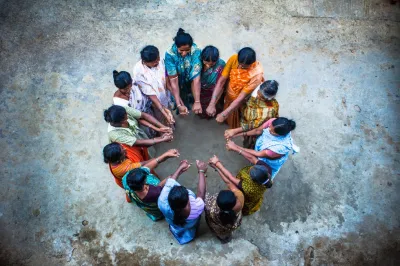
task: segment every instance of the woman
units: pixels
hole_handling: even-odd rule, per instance
[[[226,138],[229,138],[236,134],[249,131],[260,126],[265,122],[272,118],[275,118],[279,116],[279,106],[278,102],[275,98],[277,93],[279,84],[274,80],[269,80],[264,82],[254,90],[242,111],[241,124],[241,128],[231,129],[226,130],[225,135]],[[244,148],[254,149],[256,137],[252,136],[248,136],[245,134],[243,134],[244,139],[243,144]]]
[[[226,120],[230,128],[236,128],[240,126],[240,114],[238,109],[242,104],[247,96],[261,83],[263,82],[263,68],[260,62],[256,61],[256,53],[251,47],[245,47],[240,50],[237,55],[231,56],[226,65],[212,95],[218,99],[223,91],[223,87],[226,81],[228,81],[228,85],[224,102],[224,111],[217,116],[216,121],[220,123],[224,122]],[[211,102],[207,109],[207,114],[214,117],[216,113],[216,108],[215,103]]]
[[[243,148],[237,145],[230,140],[227,143],[227,149],[235,151],[243,155],[247,153],[257,157],[272,169],[272,181],[288,157],[291,150],[295,153],[299,151],[298,147],[294,145],[290,132],[295,129],[296,123],[292,120],[282,117],[277,117],[269,120],[260,127],[245,133],[249,136],[259,136],[256,141],[255,150]]]
[[[139,167],[141,168],[134,169],[125,174],[122,180],[123,184],[123,187],[126,191],[127,195],[130,199],[130,200],[135,202],[137,206],[144,210],[146,213],[146,215],[154,221],[160,220],[164,217],[158,207],[157,202],[161,192],[166,180],[160,181],[155,175],[151,174],[150,169],[146,167]],[[180,163],[178,168],[175,173],[170,177],[173,179],[175,179],[189,168],[189,163],[185,160]]]
[[[153,169],[157,167],[161,162],[163,162],[169,158],[178,157],[180,156],[178,150],[174,149],[169,150],[157,158],[153,159],[150,159],[146,147],[129,146],[124,144],[113,142],[106,145],[103,149],[104,162],[109,164],[109,167],[117,185],[123,188],[122,181],[123,176],[130,170],[142,167],[146,167],[150,169],[152,173],[156,175]]]
[[[170,103],[170,94],[167,88],[164,62],[160,60],[159,51],[156,46],[149,45],[144,47],[140,53],[141,59],[134,67],[133,72],[134,80],[143,94],[149,98],[152,104],[152,109],[155,117],[164,124],[171,126],[175,123],[172,113],[169,109]]]
[[[202,68],[201,77],[201,86],[200,97],[201,109],[204,110],[209,106],[210,102],[216,102],[217,115],[222,111],[223,103],[221,104],[222,101],[217,101],[217,99],[212,97],[215,86],[217,82],[220,77],[226,63],[219,57],[219,52],[217,48],[213,46],[206,46],[201,53],[201,59],[203,64]],[[200,112],[199,115],[203,118],[212,118],[205,112]]]
[[[119,72],[115,70],[113,72],[114,85],[119,89],[114,93],[113,102],[116,105],[124,106],[122,107],[128,106],[145,113],[151,113],[151,101],[144,95],[136,84],[134,84],[130,74],[125,71]],[[134,88],[132,91],[132,87]]]
[[[192,191],[187,189],[171,178],[167,180],[165,185],[158,200],[158,206],[169,224],[170,231],[181,245],[192,241],[194,238],[200,221],[200,217],[204,209],[204,201],[206,189],[205,178],[205,174],[207,170],[207,166],[204,162],[196,161],[199,174],[199,180],[197,193],[197,197]]]
[[[193,43],[193,39],[190,35],[180,28],[177,33],[172,46],[165,54],[165,64],[166,70],[171,86],[172,92],[177,109],[177,114],[186,115],[191,108],[192,103],[193,105],[193,111],[197,114],[202,112],[200,101],[200,75],[202,66],[200,56],[201,50]]]
[[[235,178],[223,165],[215,155],[210,161],[210,163],[213,164],[219,173],[222,174],[239,189],[243,192],[244,198],[244,202],[242,211],[243,215],[249,215],[259,210],[262,204],[263,200],[263,196],[266,189],[271,187],[272,183],[270,177],[270,168],[263,161],[259,160],[254,156],[246,152],[241,153],[255,165],[251,166],[247,166],[240,170]]]
[[[108,134],[110,142],[117,142],[131,146],[140,146],[149,147],[162,142],[173,141],[172,130],[163,125],[153,117],[147,114],[127,106],[125,107],[114,105],[104,111],[104,120],[109,123],[108,130]],[[154,129],[163,134],[162,136],[151,139],[149,139],[145,132],[138,126],[138,119],[143,119],[153,124]],[[154,157],[155,153],[154,147],[151,151],[149,149],[150,157]]]
[[[113,71],[114,83],[118,90],[114,94],[113,100],[113,104],[125,107],[128,106],[140,111],[140,112],[148,114],[152,116],[153,112],[151,108],[152,103],[146,95],[144,95],[137,85],[136,83],[132,84],[132,79],[129,73],[125,71],[118,72],[115,70]],[[139,122],[142,129],[146,134],[148,136],[152,138],[157,135],[157,131],[152,124],[147,122],[146,120],[140,119]]]
[[[205,216],[207,224],[222,243],[226,243],[231,240],[233,231],[237,229],[240,226],[242,218],[242,210],[244,203],[244,195],[216,165],[220,163],[218,157],[214,155],[209,161],[209,165],[215,169],[226,184],[229,190],[223,190],[214,195],[206,194],[205,205]]]

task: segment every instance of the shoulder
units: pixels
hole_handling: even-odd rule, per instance
[[[228,60],[227,64],[231,63],[238,62],[238,54],[235,54],[231,56]]]

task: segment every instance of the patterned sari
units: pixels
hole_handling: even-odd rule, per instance
[[[127,173],[126,173],[122,180],[123,186],[127,194],[131,200],[135,202],[137,206],[145,211],[147,216],[153,220],[154,221],[160,220],[164,217],[158,207],[157,202],[143,202],[136,194],[133,190],[131,190],[127,183],[126,179],[129,172]],[[157,186],[160,182],[160,181],[157,177],[150,173],[149,168],[145,167],[141,167],[141,169],[145,171],[147,174],[146,180],[146,184],[149,185]]]
[[[217,204],[217,200],[218,194],[211,195],[207,193],[205,200],[205,218],[208,225],[212,231],[216,234],[219,239],[224,240],[229,240],[233,232],[241,225],[242,217],[242,211],[237,212],[236,217],[236,221],[232,224],[225,225],[221,222],[219,217],[220,209]],[[234,193],[237,199],[241,202],[243,207],[244,201],[244,197],[243,193],[239,190],[235,190]]]
[[[225,63],[222,59],[218,59],[216,65],[206,70],[201,73],[201,81],[200,102],[202,107],[203,113],[199,115],[203,118],[209,118],[205,111],[207,108],[212,98],[212,95],[214,91],[215,86],[218,80],[221,75],[225,65]],[[223,107],[217,104],[216,106],[217,110],[217,114],[221,112]]]
[[[249,215],[259,210],[262,204],[263,200],[263,195],[267,188],[263,185],[257,183],[253,181],[250,175],[250,170],[252,166],[247,166],[241,169],[237,175],[237,178],[241,180],[241,185],[245,200],[242,212],[244,216],[245,215]]]
[[[222,73],[223,77],[229,78],[225,99],[224,110],[229,107],[229,106],[239,95],[242,92],[249,94],[261,83],[264,81],[263,74],[263,68],[261,64],[257,61],[252,64],[248,69],[239,69],[238,55],[236,54],[231,56],[226,65]],[[240,108],[238,108],[229,114],[226,120],[230,128],[236,128],[240,126]]]
[[[166,112],[172,116],[172,114],[169,108],[171,99],[170,92],[166,86],[165,66],[163,59],[159,62],[158,66],[150,68],[144,64],[141,59],[134,67],[133,72],[133,77],[135,82],[140,89],[143,94],[147,96],[156,96],[160,102]],[[158,121],[159,120],[162,124],[167,125],[167,121],[161,111],[157,109],[153,105],[152,112]],[[149,99],[150,103],[152,101]]]
[[[170,76],[178,75],[179,87],[180,92],[180,96],[186,107],[190,110],[194,100],[191,89],[191,81],[201,74],[202,64],[200,56],[201,50],[194,44],[192,45],[190,54],[183,57],[179,54],[177,46],[174,44],[165,54],[165,64],[167,75]],[[176,109],[176,103],[172,96],[172,100],[175,104]],[[179,113],[177,109],[177,114]]]

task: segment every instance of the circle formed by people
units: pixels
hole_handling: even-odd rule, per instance
[[[242,48],[225,62],[219,55],[219,50],[210,44],[201,50],[194,42],[190,34],[179,28],[172,45],[166,52],[163,60],[157,47],[150,45],[143,48],[140,53],[141,60],[136,63],[131,74],[126,71],[113,71],[113,80],[117,89],[113,96],[113,105],[104,111],[104,118],[108,125],[108,135],[110,143],[103,148],[104,161],[108,164],[115,181],[126,192],[126,201],[136,205],[154,222],[164,219],[168,222],[173,237],[182,245],[194,240],[203,212],[207,224],[212,233],[223,243],[229,242],[234,232],[241,224],[243,216],[251,215],[260,209],[265,191],[273,187],[274,180],[290,153],[297,153],[299,149],[293,142],[291,131],[295,129],[296,123],[292,120],[279,116],[279,105],[276,99],[279,83],[274,80],[264,80],[264,70],[253,49],[249,47]],[[190,111],[203,119],[214,119],[219,123],[226,123],[229,127],[222,136],[226,141],[226,149],[236,153],[249,161],[238,173],[232,173],[216,155],[210,155],[209,162],[181,160],[175,171],[169,177],[161,178],[154,169],[161,163],[167,163],[168,159],[181,156],[177,149],[171,149],[156,157],[154,146],[160,143],[173,141],[176,120],[188,115]],[[213,168],[226,185],[225,189],[214,195],[206,193],[206,175],[209,168]],[[178,183],[179,176],[190,168],[193,163],[198,171],[198,183],[196,193]],[[243,138],[243,146],[238,145],[233,142],[233,138]]]

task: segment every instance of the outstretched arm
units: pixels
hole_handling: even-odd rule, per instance
[[[209,105],[206,110],[207,114],[210,116],[215,116],[216,112],[216,104],[221,96],[222,95],[224,86],[228,78],[221,75],[216,84],[213,92],[211,101],[210,101]]]
[[[245,100],[248,95],[247,93],[241,92],[237,98],[221,113],[217,116],[217,122],[223,122],[231,112],[235,110],[239,107],[241,106],[241,105]]]
[[[198,197],[204,200],[205,199],[206,189],[205,173],[207,172],[207,164],[201,161],[197,160],[196,161],[196,165],[198,169],[199,180],[197,192],[197,197]]]
[[[271,159],[277,159],[283,156],[285,156],[284,155],[276,153],[270,150],[255,151],[255,150],[244,148],[237,145],[232,141],[228,141],[226,145],[227,150],[232,150],[237,152],[244,157],[254,164],[258,161],[257,158],[254,159],[253,157],[266,158]]]

